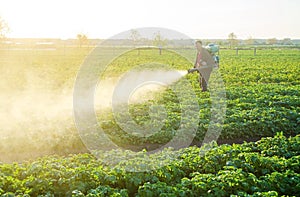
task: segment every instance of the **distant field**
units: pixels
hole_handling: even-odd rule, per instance
[[[50,153],[63,154],[86,151],[77,133],[72,116],[72,97],[73,85],[81,64],[92,48],[60,48],[56,50],[0,50],[0,57],[1,118],[1,158],[4,159],[8,155],[14,158],[31,156]],[[294,135],[299,134],[300,130],[299,126],[300,120],[299,108],[300,104],[300,75],[299,71],[300,51],[296,49],[281,49],[277,50],[258,50],[256,57],[251,50],[240,51],[237,57],[234,50],[220,50],[221,66],[220,71],[225,84],[227,99],[227,111],[222,133],[219,142],[251,140],[264,136],[271,136],[280,131],[287,135]],[[123,133],[115,122],[109,111],[104,116],[99,112],[97,117],[104,130],[118,143],[130,145],[137,145],[139,149],[147,145],[165,143],[171,139],[179,125],[181,113],[178,101],[171,90],[167,90],[162,95],[145,103],[130,105],[132,117],[139,124],[145,124],[150,121],[148,111],[150,105],[154,103],[166,106],[168,113],[168,119],[161,132],[147,138],[141,138]],[[183,70],[189,69],[193,65],[172,51],[163,51],[160,56],[157,49],[144,49],[129,52],[114,60],[105,71],[103,78],[115,77],[137,65],[153,61],[169,65],[174,69]],[[203,138],[208,127],[210,116],[210,93],[200,93],[196,73],[185,77],[190,81],[199,100],[200,108],[199,125],[194,143],[200,143]]]

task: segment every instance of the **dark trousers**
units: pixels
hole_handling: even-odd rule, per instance
[[[209,80],[211,72],[212,72],[212,68],[206,68],[200,71],[202,72],[199,72],[199,80],[200,86],[202,90],[203,91],[207,91],[208,85]]]

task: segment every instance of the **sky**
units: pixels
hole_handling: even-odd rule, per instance
[[[199,0],[0,0],[0,15],[8,24],[10,31],[7,37],[18,38],[59,38],[63,39],[72,38],[76,38],[77,34],[82,33],[86,34],[88,38],[94,38],[107,39],[121,32],[136,28],[153,27],[157,27],[166,28],[178,31],[192,38],[201,39],[226,39],[232,31],[239,39],[258,38],[274,38],[281,39],[285,38],[300,39],[300,0]]]

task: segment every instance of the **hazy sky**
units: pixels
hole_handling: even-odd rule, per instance
[[[0,0],[0,15],[8,24],[11,31],[8,37],[38,37],[65,38],[75,38],[78,33],[84,33],[90,38],[107,38],[124,31],[131,29],[145,27],[160,27],[172,29],[183,33],[193,38],[227,38],[229,33],[234,32],[238,38],[246,39],[250,37],[255,38],[300,38],[300,0],[187,0],[69,0]]]

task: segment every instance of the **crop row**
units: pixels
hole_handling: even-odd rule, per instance
[[[286,138],[279,132],[274,138],[263,138],[259,141],[249,143],[218,146],[215,142],[200,148],[196,147],[183,148],[177,151],[166,149],[161,152],[150,155],[146,151],[136,152],[118,150],[98,153],[98,160],[94,155],[88,154],[71,155],[67,157],[49,156],[28,162],[8,164],[0,164],[0,195],[5,196],[39,196],[150,196],[228,196],[232,195],[245,196],[277,196],[281,195],[296,196],[300,189],[300,170],[299,166],[300,148],[300,136]],[[164,165],[160,165],[162,161],[166,161]],[[121,161],[117,161],[121,158],[125,158]]]
[[[299,110],[300,102],[300,86],[289,86],[278,84],[258,84],[249,86],[231,86],[226,89],[226,111],[224,119],[220,126],[222,131],[220,135],[220,139],[234,139],[238,138],[249,139],[256,137],[269,136],[275,135],[276,131],[283,131],[285,135],[295,135],[300,133],[300,114]],[[182,109],[192,109],[193,105],[189,103],[190,95],[187,94],[186,101],[178,100],[175,93],[169,90],[156,100],[141,104],[134,104],[129,107],[129,110],[132,120],[123,122],[121,126],[127,125],[150,125],[161,128],[153,135],[146,137],[141,133],[135,136],[123,131],[114,119],[112,115],[99,118],[99,120],[104,131],[117,141],[124,143],[136,144],[149,143],[166,143],[175,136],[183,121],[183,114]],[[186,122],[193,122],[192,118],[197,118],[198,125],[195,140],[202,141],[211,123],[211,118],[213,110],[219,109],[212,109],[210,94],[206,93],[199,93],[197,100],[199,105],[199,114],[189,117],[191,119]],[[149,109],[154,105],[164,106],[167,115],[162,126],[160,121],[156,122],[152,119],[163,117],[160,112],[152,113],[149,117]],[[198,84],[194,83],[195,92],[197,92]],[[221,117],[217,112],[216,118]],[[218,126],[218,122],[214,125]],[[132,127],[133,132],[135,127]]]

